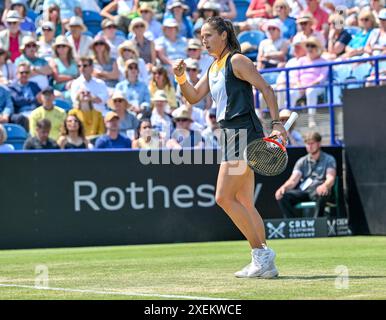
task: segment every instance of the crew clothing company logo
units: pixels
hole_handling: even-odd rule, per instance
[[[316,219],[298,219],[296,220],[285,220],[277,222],[278,221],[270,221],[266,222],[266,229],[268,233],[268,239],[293,238],[307,238],[316,236]]]

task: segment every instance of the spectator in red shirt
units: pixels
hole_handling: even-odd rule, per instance
[[[315,30],[320,31],[322,31],[327,34],[328,26],[328,20],[329,16],[327,12],[320,7],[320,0],[306,0],[307,3],[306,12],[310,12],[313,16],[316,21],[314,26]]]
[[[21,46],[22,40],[24,36],[29,35],[29,33],[21,31],[20,26],[22,19],[18,12],[14,10],[9,10],[6,16],[5,20],[7,24],[8,28],[4,30],[0,31],[0,47],[6,51],[10,51],[10,58],[13,63],[17,59],[21,54],[19,47]]]
[[[270,5],[268,0],[251,0],[248,8],[246,14],[247,19],[245,22],[241,22],[237,24],[241,31],[250,30],[256,30],[260,29],[267,19],[272,18],[272,6]]]

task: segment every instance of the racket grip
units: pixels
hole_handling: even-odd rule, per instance
[[[294,112],[292,112],[289,118],[284,125],[285,130],[288,131],[291,127],[298,117],[298,113]]]

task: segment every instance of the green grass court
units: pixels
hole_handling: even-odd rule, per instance
[[[273,280],[255,279],[236,279],[232,274],[250,261],[250,253],[246,241],[153,245],[23,250],[0,250],[0,299],[165,299],[202,298],[247,299],[386,299],[386,237],[374,237],[352,237],[305,239],[273,240],[268,243],[277,253],[276,263],[280,273],[279,278]],[[35,289],[35,269],[36,265],[46,265],[48,269],[50,290]],[[348,268],[348,288],[337,288],[336,283],[341,286],[344,282],[335,279],[340,276],[336,271],[336,267],[341,265]]]

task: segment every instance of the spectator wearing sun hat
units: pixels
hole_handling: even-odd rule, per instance
[[[13,63],[21,55],[20,48],[22,41],[23,37],[31,34],[21,30],[20,26],[22,19],[19,13],[15,10],[9,10],[6,15],[5,21],[7,24],[7,29],[0,31],[0,47],[5,50],[10,52],[10,58]]]
[[[31,36],[27,36],[23,38],[22,44],[20,47],[22,54],[15,62],[16,67],[21,61],[26,61],[30,63],[31,67],[30,81],[35,82],[42,90],[49,85],[48,78],[52,73],[52,70],[48,63],[45,59],[39,57],[37,53],[39,47],[35,38]]]
[[[150,95],[148,85],[143,82],[139,80],[139,72],[138,61],[135,59],[127,59],[125,66],[125,75],[126,79],[120,82],[116,86],[116,90],[117,90],[125,94],[127,100],[132,106],[131,111],[134,111],[135,113],[139,113],[143,111],[143,103],[150,104]]]
[[[29,17],[28,18],[27,13],[28,9],[27,0],[11,0],[10,6],[10,10],[16,10],[19,14],[21,17],[22,21],[20,25],[20,29],[23,31],[33,33],[31,34],[35,33],[36,29],[34,21]]]
[[[133,114],[130,110],[131,105],[127,100],[124,94],[119,91],[115,91],[113,95],[108,104],[111,109],[119,116],[120,122],[119,120],[120,134],[127,137],[129,137],[132,141],[135,137],[135,133],[139,125],[139,121],[134,113]]]
[[[325,47],[326,41],[325,37],[322,33],[314,29],[314,26],[315,20],[312,14],[308,12],[304,12],[306,13],[301,13],[299,17],[297,17],[296,22],[299,28],[298,32],[296,34],[292,40],[294,42],[300,42],[304,41],[308,38],[311,37],[315,37],[319,40],[323,47]]]
[[[162,25],[155,17],[155,12],[153,8],[150,4],[146,2],[142,2],[139,9],[139,12],[142,18],[146,21],[148,25],[148,29],[145,33],[145,37],[153,41],[163,35],[162,30]]]
[[[157,56],[166,67],[171,68],[173,61],[179,59],[186,59],[186,52],[187,42],[186,38],[178,36],[178,32],[179,28],[178,23],[174,18],[168,18],[163,21],[163,28],[162,28],[164,35],[155,41],[155,47],[157,52]]]
[[[263,24],[262,30],[267,34],[267,39],[262,40],[259,45],[258,51],[257,62],[257,69],[274,68],[281,67],[285,64],[288,51],[288,40],[282,36],[282,29],[283,23],[278,19],[269,19]]]
[[[102,30],[98,33],[98,35],[103,36],[105,40],[108,44],[110,47],[110,56],[115,59],[118,57],[118,49],[119,45],[125,41],[125,36],[124,38],[121,34],[117,34],[117,26],[115,22],[109,19],[106,18],[102,21],[101,26]]]
[[[152,67],[156,64],[156,53],[155,48],[154,41],[149,39],[146,35],[148,24],[143,18],[139,17],[133,19],[130,26],[130,37],[131,41],[135,44],[138,51],[138,55],[144,60],[147,65],[148,70],[150,71]]]
[[[50,65],[53,71],[53,85],[54,89],[62,93],[64,98],[70,100],[70,93],[69,89],[71,88],[72,81],[76,79],[79,75],[78,66],[73,54],[73,50],[66,37],[61,35],[56,38],[54,43],[52,47],[53,55],[50,61]]]
[[[125,78],[126,68],[126,60],[133,59],[137,60],[139,71],[138,79],[146,84],[149,82],[149,75],[147,67],[145,61],[139,56],[139,52],[137,47],[132,40],[126,40],[119,46],[118,50],[118,54],[117,63],[120,74],[120,79],[122,82]]]
[[[121,148],[130,149],[132,144],[132,140],[120,134],[120,119],[117,113],[113,112],[114,111],[110,111],[104,116],[104,121],[106,128],[106,134],[98,138],[95,143],[95,149],[112,149]]]
[[[77,16],[74,16],[70,18],[68,25],[68,29],[70,30],[70,34],[67,37],[68,40],[73,49],[74,56],[76,59],[82,56],[87,56],[91,54],[90,46],[91,46],[93,42],[93,38],[87,35],[83,34],[83,32],[87,31],[87,27],[85,26],[81,17]]]
[[[183,2],[179,0],[173,0],[167,7],[168,11],[164,14],[164,19],[170,18],[174,18],[177,22],[179,26],[179,36],[187,38],[192,38],[193,36],[193,25],[191,20],[189,16],[187,15],[189,11],[189,7]]]

